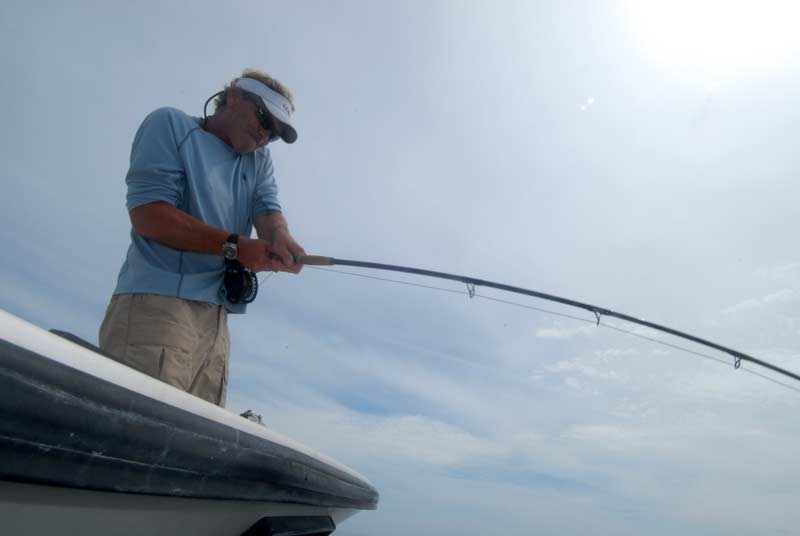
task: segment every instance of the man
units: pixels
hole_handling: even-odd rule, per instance
[[[268,144],[279,139],[292,144],[298,136],[290,118],[294,108],[292,94],[279,82],[260,71],[247,70],[217,95],[215,114],[202,120],[172,108],[161,108],[151,113],[143,122],[134,139],[127,178],[127,206],[132,224],[131,243],[100,331],[100,347],[125,364],[222,407],[226,400],[230,346],[227,325],[227,313],[245,313],[246,304],[233,295],[226,272],[229,268],[241,283],[242,265],[253,272],[268,270],[298,273],[302,267],[293,260],[306,252],[292,237],[280,207]],[[259,239],[249,238],[254,226]]]

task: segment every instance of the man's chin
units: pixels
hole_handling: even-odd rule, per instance
[[[240,155],[243,155],[251,152],[256,149],[256,145],[251,143],[246,144],[241,144],[233,148],[234,152]]]

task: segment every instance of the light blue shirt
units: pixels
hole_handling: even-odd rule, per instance
[[[128,211],[149,203],[161,201],[168,203],[214,227],[244,236],[250,236],[256,216],[281,210],[277,197],[277,187],[269,150],[265,147],[243,155],[236,154],[228,144],[200,127],[200,120],[174,108],[160,108],[148,115],[137,132],[132,147],[129,170],[126,177]],[[227,303],[221,291],[224,269],[223,258],[219,255],[203,254],[178,250],[144,238],[132,230],[130,247],[120,272],[115,294],[150,293],[225,305],[230,312],[243,313],[247,306]]]

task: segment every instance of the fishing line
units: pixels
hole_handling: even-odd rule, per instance
[[[595,325],[598,325],[596,322],[592,320],[580,317],[516,302],[475,293],[474,297],[539,312]],[[691,349],[673,344],[610,324],[602,321],[598,324],[604,327],[623,333],[690,353],[727,365],[728,362],[719,358],[691,350]],[[317,270],[383,281],[453,293],[461,295],[469,295],[467,292],[435,286],[424,285],[393,279],[370,276],[345,271],[321,268],[314,266],[309,267]]]
[[[733,357],[735,369],[740,369],[742,360],[751,362],[793,379],[800,380],[800,376],[789,371],[743,353],[677,330],[606,309],[556,296],[502,284],[462,276],[406,267],[356,261],[351,261],[316,256],[297,259],[307,266],[318,270],[452,293],[489,300],[574,320],[606,327],[617,331],[727,365],[728,361],[681,346],[667,342],[601,321],[601,316],[612,316],[654,330],[670,334],[715,349]],[[467,284],[467,292],[447,288],[404,281],[320,267],[315,265],[331,266],[338,264],[359,267],[383,269],[459,281]],[[594,321],[576,316],[476,293],[475,286],[485,286],[528,295],[588,310],[596,316]],[[747,368],[741,368],[744,371],[786,388],[799,392],[798,388]]]
[[[678,350],[728,366],[729,362],[714,356],[654,338],[601,321],[599,324],[592,320],[568,314],[507,300],[475,293],[473,297],[497,302],[517,307],[591,324],[598,325],[629,335]],[[436,286],[419,284],[400,280],[367,275],[357,273],[314,266],[305,266],[316,270],[398,284],[468,296],[468,291],[462,291]],[[790,390],[800,393],[800,388],[788,384],[748,368],[739,368],[743,371]]]
[[[427,285],[392,279],[355,273],[346,271],[322,268],[315,266],[305,266],[305,267],[323,271],[359,277],[376,280],[396,283],[411,286],[442,291],[462,295],[468,295],[467,292],[435,286]]]

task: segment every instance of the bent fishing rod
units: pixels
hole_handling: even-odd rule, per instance
[[[739,351],[675,329],[605,308],[546,293],[500,283],[459,275],[410,267],[370,262],[340,259],[322,256],[308,255],[295,258],[296,262],[312,266],[345,266],[399,272],[461,282],[466,285],[470,297],[474,297],[476,287],[486,287],[529,296],[589,311],[594,314],[598,326],[603,316],[615,318],[662,332],[726,353],[734,359],[734,366],[737,370],[743,361],[747,361],[798,381],[800,381],[800,375]]]

